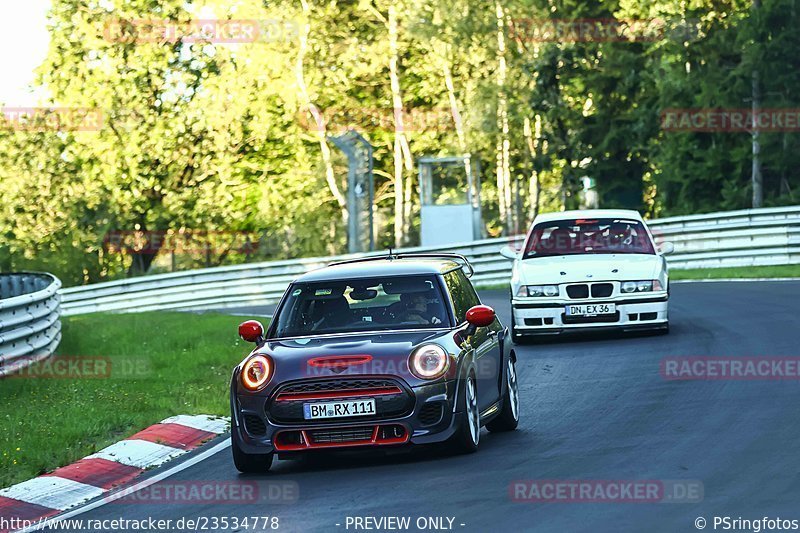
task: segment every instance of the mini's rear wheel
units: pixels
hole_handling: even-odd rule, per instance
[[[486,425],[487,429],[492,432],[510,431],[517,429],[519,418],[519,399],[517,378],[515,361],[510,357],[505,371],[506,389],[503,398],[503,405],[499,415]]]
[[[244,452],[241,448],[236,438],[232,437],[231,442],[232,453],[235,467],[242,473],[264,473],[269,470],[273,461],[273,453],[261,454],[249,454]]]

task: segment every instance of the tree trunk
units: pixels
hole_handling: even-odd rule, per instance
[[[496,146],[496,176],[498,193],[500,217],[504,225],[504,234],[509,235],[513,227],[511,208],[512,200],[510,182],[510,149],[508,115],[508,105],[505,87],[506,83],[507,69],[505,54],[506,50],[505,41],[505,15],[502,3],[498,0],[495,2],[497,30],[497,58],[498,62],[497,79],[498,93],[497,126],[500,133]]]
[[[405,135],[403,100],[400,87],[398,67],[399,56],[398,47],[398,24],[396,7],[393,3],[389,7],[387,25],[388,29],[390,54],[389,60],[390,82],[392,97],[395,132],[394,155],[395,219],[394,223],[395,239],[395,246],[400,247],[407,242],[407,236],[410,225],[410,207],[412,186],[411,177],[408,178],[405,192],[403,185],[403,174],[404,168],[409,172],[413,170],[413,163],[408,142]]]
[[[295,69],[295,75],[300,95],[304,104],[314,119],[315,129],[318,140],[325,169],[326,182],[341,211],[343,223],[347,226],[349,216],[347,202],[336,181],[332,161],[330,148],[327,141],[327,129],[324,117],[315,104],[311,101],[304,75],[304,60],[308,45],[308,38],[310,31],[310,6],[307,0],[300,0],[305,18],[305,22],[302,26],[299,37],[298,54]]]
[[[755,68],[752,73],[752,124],[753,128],[752,133],[752,172],[751,176],[752,186],[752,208],[759,208],[763,206],[763,180],[760,155],[760,133],[758,127],[758,123],[757,116],[760,111],[761,102],[760,79],[759,71]],[[761,0],[754,0],[752,6],[753,15],[756,15],[761,6]]]
[[[529,221],[531,221],[538,215],[540,200],[540,187],[538,171],[536,167],[537,157],[537,152],[539,144],[539,139],[541,135],[541,116],[537,114],[535,120],[533,131],[528,117],[524,117],[524,126],[523,131],[530,154],[532,165],[532,169],[529,181]]]

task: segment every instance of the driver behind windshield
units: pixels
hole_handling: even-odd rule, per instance
[[[424,293],[405,293],[400,295],[400,301],[403,307],[398,314],[400,322],[411,322],[425,324],[437,324],[442,323],[442,320],[434,314],[430,314],[428,310],[428,299]]]

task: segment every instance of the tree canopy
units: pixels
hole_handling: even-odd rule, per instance
[[[49,16],[50,48],[36,80],[50,95],[43,107],[96,110],[101,118],[99,128],[34,127],[5,118],[0,134],[0,270],[49,270],[73,285],[168,269],[346,252],[346,159],[327,138],[352,126],[375,146],[375,241],[379,248],[419,243],[417,157],[468,153],[481,162],[482,213],[490,237],[523,231],[536,213],[590,204],[588,188],[602,207],[633,207],[652,217],[744,208],[751,206],[752,139],[748,131],[672,131],[661,126],[667,109],[750,109],[756,75],[763,109],[795,109],[793,96],[800,86],[798,14],[794,0],[587,1],[563,0],[293,0],[224,2],[220,0],[54,0]],[[800,153],[797,129],[764,132],[759,136],[765,205],[795,204]],[[256,237],[257,248],[214,246],[204,253],[173,254],[157,245],[145,253],[119,253],[108,246],[108,234],[119,231],[168,234],[238,232]],[[217,35],[167,36],[164,27],[191,33],[195,21],[224,21],[255,25],[256,35],[226,40]]]

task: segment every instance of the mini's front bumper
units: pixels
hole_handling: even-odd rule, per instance
[[[456,381],[452,380],[411,388],[414,403],[411,411],[403,416],[391,418],[376,418],[350,419],[345,422],[332,420],[285,424],[278,423],[271,419],[267,411],[268,397],[246,394],[236,394],[231,434],[243,452],[251,454],[304,452],[318,449],[393,446],[409,444],[425,444],[445,441],[453,435],[459,426],[463,413],[455,413]],[[429,414],[437,409],[440,414],[437,419]],[[344,439],[343,435],[355,438]]]
[[[528,298],[512,300],[512,310],[514,325],[514,332],[516,336],[544,334],[557,334],[567,331],[606,329],[620,329],[625,330],[665,328],[668,323],[668,293],[653,293],[643,297],[621,297],[587,300],[575,300]],[[617,311],[612,315],[569,319],[566,314],[566,307],[570,305],[589,304],[607,304],[614,303]]]

